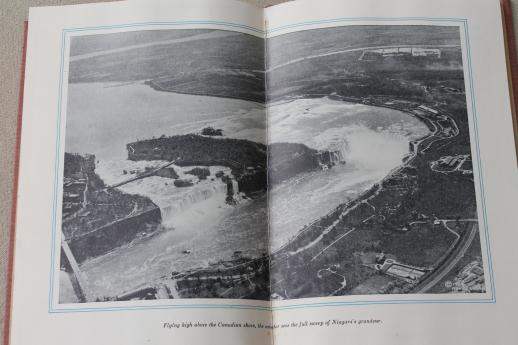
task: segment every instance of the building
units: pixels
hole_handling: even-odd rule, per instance
[[[441,53],[440,49],[422,48],[412,48],[412,56],[417,57],[428,57],[441,58]]]
[[[389,48],[374,49],[364,50],[359,60],[369,61],[373,61],[380,60],[384,58],[393,57],[405,57],[414,58],[418,57],[437,58],[437,59],[441,58],[441,50],[436,48],[404,47],[393,47]]]
[[[427,113],[436,116],[439,114],[439,111],[436,110],[427,106],[423,105],[419,105],[418,108],[419,109],[426,112]]]
[[[413,283],[422,277],[426,272],[424,269],[415,267],[397,262],[393,259],[387,259],[381,264],[376,264],[375,268],[381,272],[393,277],[401,279],[409,283]]]

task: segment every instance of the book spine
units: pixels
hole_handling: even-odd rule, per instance
[[[517,154],[518,154],[518,112],[515,110],[518,105],[518,60],[516,46],[516,36],[514,32],[512,9],[510,0],[500,0],[501,5],[505,39],[509,79],[509,84],[511,95],[511,105],[514,116],[513,117],[513,122],[515,137],[515,142]]]
[[[3,344],[8,345],[10,338],[11,311],[13,276],[14,252],[15,233],[16,223],[16,213],[19,169],[21,134],[22,123],[23,103],[25,72],[28,26],[28,22],[24,21],[24,30],[22,58],[19,91],[19,97],[17,121],[14,167],[13,178],[13,182],[11,214],[11,219],[9,239],[8,259],[5,301],[5,312],[4,323]]]

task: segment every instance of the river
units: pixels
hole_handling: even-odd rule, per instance
[[[93,153],[100,159],[127,158],[126,144],[141,139],[148,139],[154,136],[184,134],[200,132],[203,127],[212,126],[223,129],[226,136],[239,139],[248,138],[255,141],[265,143],[266,139],[264,106],[258,103],[236,99],[182,94],[157,91],[141,82],[133,83],[74,83],[69,85],[68,93],[65,148],[67,152],[78,152]]]
[[[113,296],[170,275],[172,271],[179,271],[206,265],[210,262],[229,259],[236,250],[250,256],[259,256],[268,251],[268,218],[270,222],[271,249],[277,248],[286,242],[306,224],[321,217],[338,205],[354,197],[385,176],[389,170],[400,164],[404,155],[408,153],[408,142],[427,133],[426,126],[406,113],[388,109],[347,103],[326,98],[314,99],[301,99],[289,102],[273,104],[269,110],[269,130],[266,131],[264,106],[253,102],[204,96],[186,95],[156,91],[142,83],[118,84],[91,83],[87,84],[71,84],[69,90],[66,135],[66,152],[94,153],[98,160],[96,171],[106,183],[111,184],[125,179],[123,171],[139,170],[159,165],[165,162],[133,162],[126,160],[126,143],[155,136],[197,133],[204,127],[210,126],[223,129],[225,136],[262,142],[290,142],[303,143],[312,148],[325,149],[330,141],[345,140],[347,149],[346,164],[336,166],[326,171],[315,171],[297,176],[274,187],[269,196],[269,209],[265,197],[255,200],[240,199],[236,206],[225,205],[225,189],[221,181],[209,179],[182,189],[173,186],[172,180],[156,176],[136,181],[120,188],[123,192],[147,196],[161,208],[163,219],[163,229],[153,236],[137,240],[108,254],[85,262],[81,266],[90,293],[98,297]],[[210,167],[212,176],[217,170],[231,174],[229,169],[222,167]],[[181,176],[185,168],[174,166]]]
[[[428,129],[421,121],[406,113],[391,109],[344,102],[324,97],[316,99],[301,99],[275,104],[269,108],[269,142],[289,142],[302,143],[314,149],[327,150],[337,141],[345,145],[346,157],[346,165],[339,164],[328,170],[301,174],[272,188],[269,195],[270,241],[271,250],[275,250],[283,245],[307,224],[323,216],[339,205],[357,196],[387,175],[390,170],[401,164],[403,157],[409,153],[409,141],[422,137],[428,133]]]

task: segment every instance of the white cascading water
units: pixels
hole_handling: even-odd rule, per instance
[[[229,168],[220,166],[205,167],[211,171],[208,179],[200,180],[195,176],[185,173],[194,167],[183,167],[172,165],[180,179],[190,180],[194,185],[183,187],[175,187],[173,179],[154,176],[135,181],[118,188],[124,192],[131,194],[136,194],[148,197],[161,209],[162,217],[162,224],[167,228],[176,228],[186,224],[194,219],[201,217],[209,219],[217,216],[226,206],[227,184],[215,176],[217,172],[222,172],[231,178],[234,191],[234,199],[238,202],[238,184],[233,177]],[[108,186],[109,185],[123,181],[131,177],[130,172],[141,172],[148,168],[156,168],[168,163],[163,161],[149,161],[107,160],[98,162],[96,171]]]
[[[330,153],[331,162],[334,164],[345,163],[349,152],[349,146],[347,140],[343,137],[339,135],[335,135],[335,136],[329,139],[327,143],[321,144],[325,147],[327,144],[327,149]]]
[[[409,141],[417,139],[428,133],[428,128],[419,120],[403,112],[391,109],[344,102],[327,98],[319,99],[300,99],[269,106],[269,143],[284,142],[301,143],[320,152],[330,152],[329,157],[335,166],[324,171],[314,171],[298,175],[270,189],[268,202],[269,208],[269,226],[271,242],[274,250],[286,242],[306,225],[323,216],[335,207],[352,199],[381,179],[392,169],[402,163],[402,159],[408,152]],[[344,160],[345,164],[335,164]]]
[[[220,206],[225,202],[227,192],[227,188],[226,184],[219,180],[217,180],[203,186],[181,187],[190,190],[189,192],[184,194],[181,198],[155,198],[156,200],[151,199],[161,208],[162,216],[162,224],[166,227],[177,227],[179,219],[183,219],[185,217],[185,213],[193,208],[206,208],[204,211],[209,212],[214,211],[207,208]],[[212,200],[215,202],[207,202]]]
[[[239,189],[238,182],[234,179],[231,180],[232,182],[234,197],[236,197],[239,192]]]

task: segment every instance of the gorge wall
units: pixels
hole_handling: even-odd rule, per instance
[[[89,258],[97,257],[132,241],[143,234],[148,234],[155,231],[161,223],[161,210],[149,198],[138,195],[132,195],[124,193],[116,189],[107,188],[104,182],[95,172],[95,156],[65,153],[65,158],[62,215],[62,232],[74,255],[79,263]]]
[[[127,144],[128,159],[136,161],[141,160],[157,160],[174,161],[177,166],[225,166],[231,168],[239,187],[239,191],[252,197],[257,193],[266,192],[267,180],[274,185],[301,173],[319,169],[323,166],[332,166],[336,163],[330,158],[337,156],[331,152],[314,150],[302,144],[288,143],[275,143],[268,146],[247,140],[224,138],[216,138],[192,134],[142,140]],[[267,175],[267,163],[269,166]]]
[[[250,197],[266,191],[266,171],[267,149],[265,145],[246,140],[223,138],[215,138],[192,134],[175,136],[144,140],[127,144],[128,159],[134,161],[145,160],[149,161],[156,160],[174,161],[177,166],[224,166],[230,168],[238,183],[239,191],[244,193]]]

